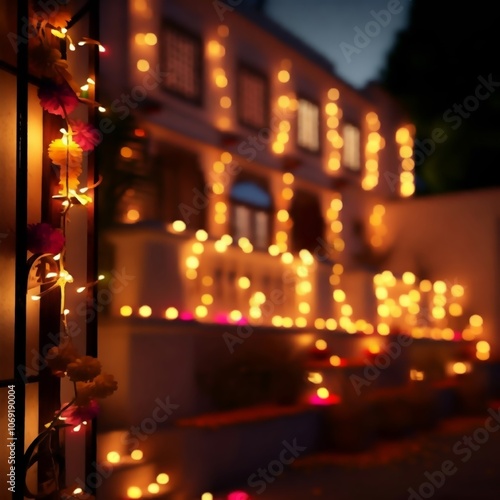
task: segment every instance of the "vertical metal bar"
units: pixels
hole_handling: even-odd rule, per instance
[[[17,367],[26,365],[26,307],[27,285],[26,271],[28,208],[27,142],[28,98],[28,43],[20,43],[18,47],[17,60],[17,68],[16,153],[16,234],[15,285],[15,297],[14,320],[15,335],[14,340],[14,368],[16,415],[15,430],[16,470],[16,488],[12,496],[13,500],[24,500],[24,488],[25,468],[23,459],[25,443],[26,388],[21,372]],[[18,1],[17,24],[17,33],[21,38],[25,28],[24,24],[28,18],[28,0]]]
[[[87,282],[93,282],[97,279],[98,267],[97,226],[96,221],[98,206],[98,197],[94,192],[93,203],[88,206],[87,235]],[[93,472],[95,468],[97,449],[97,426],[94,421],[87,435],[86,477]],[[91,39],[100,40],[99,20],[99,0],[89,0],[88,30]],[[94,356],[98,355],[98,330],[97,315],[91,315],[94,319],[87,324],[86,345],[87,354]],[[96,82],[94,100],[99,101],[98,87],[99,83],[98,75],[99,69],[99,52],[95,46],[95,50],[89,50],[89,74],[94,74]],[[96,152],[88,157],[87,170],[89,183],[95,183],[98,179],[98,171],[96,161]],[[98,287],[89,288],[89,302],[92,308],[96,304]],[[88,121],[96,127],[98,118],[95,107],[90,107]],[[92,494],[96,494],[95,488],[91,485],[93,489]]]

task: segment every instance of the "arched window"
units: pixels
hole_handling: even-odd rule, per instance
[[[271,226],[272,200],[265,183],[261,180],[250,178],[243,178],[234,183],[231,189],[230,195],[231,207],[231,232],[234,240],[244,237],[248,238],[255,248],[263,249],[268,247],[270,242]]]
[[[324,233],[324,221],[322,216],[320,203],[316,194],[298,189],[295,192],[290,211],[290,215],[293,222],[292,235],[292,251],[298,251],[302,249],[306,249],[313,252],[320,243],[320,238],[322,238]]]

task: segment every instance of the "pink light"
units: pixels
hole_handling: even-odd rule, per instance
[[[462,332],[456,331],[454,333],[453,341],[461,341],[462,339]]]
[[[179,314],[179,318],[182,320],[187,321],[195,319],[193,313],[186,311],[184,311]]]
[[[227,313],[216,313],[214,317],[215,322],[221,324],[228,324],[229,322],[229,317]]]
[[[248,319],[244,317],[241,318],[241,319],[236,322],[236,324],[244,325],[248,324]]]
[[[227,500],[248,500],[251,498],[250,497],[246,492],[242,491],[235,491],[230,493],[229,493],[227,497]]]
[[[308,398],[308,402],[313,405],[329,405],[338,404],[342,401],[341,400],[340,396],[334,394],[330,394],[327,398],[320,398],[317,394],[313,394]]]

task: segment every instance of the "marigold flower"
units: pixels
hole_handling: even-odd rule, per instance
[[[84,382],[91,381],[95,377],[100,374],[101,370],[101,364],[98,359],[90,356],[84,356],[79,358],[78,358],[68,365],[66,370],[67,374],[71,381],[78,382]]]
[[[34,254],[50,253],[55,255],[61,252],[64,246],[65,238],[61,230],[54,228],[49,223],[38,223],[34,224],[29,224],[27,228],[27,249]]]
[[[61,139],[55,139],[49,144],[48,153],[50,158],[54,164],[60,166],[60,184],[62,187],[63,194],[67,194],[66,189],[72,189],[76,190],[79,184],[79,180],[78,178],[82,172],[82,164],[83,152],[81,147],[76,142],[68,140],[66,142]],[[66,174],[68,178],[68,186],[66,186]]]

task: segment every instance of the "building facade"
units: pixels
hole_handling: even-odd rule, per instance
[[[464,285],[453,276],[441,275],[438,268],[421,268],[417,259],[403,259],[392,229],[404,226],[397,213],[414,193],[413,128],[393,100],[375,85],[358,92],[336,76],[331,64],[289,33],[252,9],[218,2],[130,0],[121,7],[103,5],[103,40],[109,59],[101,61],[102,94],[115,118],[102,132],[116,138],[115,158],[106,158],[101,205],[104,215],[102,263],[122,277],[123,285],[109,300],[109,309],[100,323],[100,349],[120,383],[120,390],[106,407],[101,421],[100,456],[114,471],[101,491],[121,497],[139,498],[149,489],[181,498],[201,498],[202,492],[225,483],[218,474],[229,463],[218,462],[206,449],[208,436],[193,444],[188,431],[179,438],[169,424],[197,425],[193,419],[210,412],[273,403],[328,405],[348,396],[354,387],[349,374],[363,374],[365,360],[382,352],[400,334],[406,334],[413,344],[376,383],[402,386],[422,378],[437,380],[470,370],[468,345],[484,332],[483,318],[473,302],[464,302]],[[191,483],[176,446],[205,464],[196,466]],[[488,359],[490,344],[475,344],[476,361]],[[172,475],[168,484],[153,478],[166,473]],[[245,378],[237,368],[243,366],[251,376]]]

